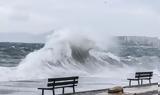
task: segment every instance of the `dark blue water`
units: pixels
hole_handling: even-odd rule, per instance
[[[26,55],[33,51],[38,50],[44,46],[44,44],[40,43],[21,43],[5,42],[0,42],[0,66],[9,67],[13,67],[18,65],[20,61],[24,59]]]

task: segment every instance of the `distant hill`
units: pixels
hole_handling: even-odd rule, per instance
[[[118,43],[122,45],[131,46],[140,46],[149,47],[156,48],[160,48],[160,39],[159,39],[156,37],[150,37],[136,36],[118,36],[117,39],[118,39]]]
[[[120,44],[116,47],[110,49],[110,51],[111,51],[119,56],[124,57],[131,56],[135,57],[150,56],[156,56],[160,57],[160,40],[158,38],[154,37],[150,37],[136,36],[118,36],[116,37],[115,37],[117,41],[118,44]]]

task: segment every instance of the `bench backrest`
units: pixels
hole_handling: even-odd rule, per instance
[[[144,77],[148,78],[151,78],[153,76],[153,72],[136,72],[135,77],[136,78],[146,78]]]
[[[75,77],[69,77],[55,78],[50,78],[49,77],[47,86],[50,87],[60,87],[63,86],[61,87],[66,86],[76,86],[78,83],[78,78],[80,77],[76,76],[73,76]]]

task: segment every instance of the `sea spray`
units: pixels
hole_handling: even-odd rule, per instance
[[[89,33],[90,35],[85,31],[85,33],[83,32],[78,31],[78,32],[67,30],[62,30],[60,31],[56,31],[51,35],[48,38],[47,42],[46,42],[44,47],[29,54],[20,62],[19,66],[15,67],[9,68],[4,67],[0,68],[1,72],[0,71],[1,78],[0,80],[20,80],[41,79],[52,77],[76,76],[97,77],[104,77],[113,80],[113,78],[116,79],[122,79],[126,80],[126,78],[134,75],[134,72],[139,71],[143,71],[154,70],[156,69],[156,76],[159,71],[159,70],[155,68],[159,65],[155,62],[152,64],[147,65],[143,66],[144,64],[143,65],[144,58],[128,57],[127,56],[128,59],[121,57],[118,56],[107,50],[110,48],[114,45],[116,45],[115,40],[112,39],[105,34],[101,34],[99,31],[100,34],[95,33]],[[157,59],[157,57],[144,57],[146,58]]]
[[[17,68],[17,75],[21,78],[22,78],[26,79],[26,75],[27,77],[32,79],[39,78],[55,77],[57,76],[80,75],[84,76],[86,75],[88,76],[95,73],[105,67],[108,67],[112,65],[107,62],[107,57],[109,60],[110,56],[104,55],[104,58],[100,57],[97,56],[99,55],[94,55],[92,51],[97,52],[101,50],[103,51],[106,44],[104,44],[103,49],[101,49],[102,45],[103,44],[99,42],[105,42],[97,38],[93,38],[96,37],[91,35],[86,35],[86,33],[80,32],[82,33],[73,32],[68,30],[64,30],[62,31],[58,31],[49,36],[49,40],[48,40],[43,48],[39,50],[29,54],[20,64]],[[114,64],[119,63],[118,61],[114,59]],[[106,38],[106,43],[108,39],[109,40],[110,39]]]

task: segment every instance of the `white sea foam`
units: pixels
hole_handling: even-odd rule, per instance
[[[90,56],[90,50],[98,47],[97,43],[95,42],[100,40],[93,40],[92,37],[84,36],[84,34],[76,34],[72,32],[68,31],[59,31],[54,33],[50,36],[48,41],[43,48],[37,51],[33,52],[26,56],[26,57],[20,64],[17,68],[16,72],[18,77],[26,79],[31,78],[43,78],[57,76],[77,75],[87,75],[93,72],[93,68],[96,72],[97,65],[99,68],[103,68],[101,64],[98,64],[99,60],[97,60],[96,55],[94,58],[91,54]],[[105,65],[107,62],[106,63],[99,61]],[[94,62],[94,60],[96,61],[98,62]],[[30,77],[25,77],[28,76]]]
[[[51,77],[66,76],[72,76],[77,75],[75,76],[105,77],[117,79],[125,79],[130,76],[133,75],[133,72],[147,70],[147,68],[142,69],[142,67],[132,67],[121,62],[121,58],[115,55],[110,52],[106,52],[107,47],[111,45],[110,43],[112,42],[112,45],[114,41],[111,41],[109,35],[107,39],[105,36],[104,38],[104,34],[101,34],[102,36],[93,33],[93,35],[89,33],[91,35],[89,35],[85,32],[73,32],[66,30],[62,30],[64,31],[59,31],[55,32],[51,35],[48,38],[48,40],[43,48],[39,50],[33,52],[27,55],[25,59],[15,68],[0,68],[1,72],[0,71],[1,80],[17,80],[23,79],[21,80],[32,79],[39,79]],[[156,74],[158,74],[160,70],[156,69]],[[154,70],[154,68],[151,69]],[[104,43],[106,42],[107,44]],[[152,66],[155,67],[157,66]]]

